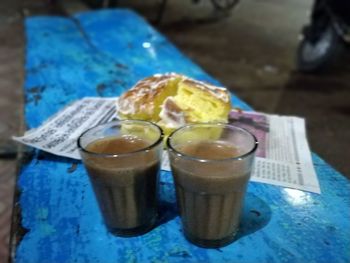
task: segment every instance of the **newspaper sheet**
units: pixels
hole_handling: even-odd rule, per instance
[[[39,127],[26,132],[23,137],[12,137],[15,140],[22,143],[56,155],[77,159],[81,159],[77,147],[77,139],[85,130],[101,123],[107,122],[111,120],[115,117],[115,98],[99,98],[89,97],[76,101],[51,117]]]
[[[321,193],[316,173],[313,166],[311,154],[306,137],[304,118],[274,115],[252,112],[246,112],[238,110],[232,110],[229,117],[229,122],[233,124],[244,128],[252,132],[257,138],[259,142],[259,146],[256,153],[256,158],[251,179],[253,181],[298,189],[317,193]],[[21,137],[12,137],[17,141],[30,146],[58,155],[76,159],[80,159],[76,143],[77,139],[85,130],[98,124],[110,121],[115,118],[115,104],[116,98],[91,98],[82,99],[71,104],[53,116],[39,127],[28,131]],[[170,170],[167,153],[163,152],[163,157],[162,170]]]

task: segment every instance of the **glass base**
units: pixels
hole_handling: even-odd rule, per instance
[[[188,241],[200,247],[207,248],[218,248],[226,246],[230,244],[235,240],[238,230],[235,231],[235,232],[228,236],[224,238],[215,240],[207,239],[202,239],[194,237],[191,236],[185,233],[185,236]]]
[[[138,227],[132,228],[113,228],[107,227],[110,233],[111,233],[114,235],[122,237],[133,237],[141,235],[146,233],[150,231],[155,227],[156,219],[158,217],[154,217],[149,223]]]

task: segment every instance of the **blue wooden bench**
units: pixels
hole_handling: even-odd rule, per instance
[[[313,158],[322,191],[321,195],[275,186],[250,182],[248,189],[241,228],[237,240],[232,244],[220,249],[205,249],[197,247],[186,241],[181,232],[180,221],[175,208],[174,190],[169,172],[161,172],[161,204],[159,225],[152,231],[142,236],[131,238],[115,237],[108,233],[104,225],[86,174],[80,162],[55,156],[35,150],[30,160],[22,166],[17,184],[20,193],[19,202],[21,209],[21,225],[26,231],[21,241],[17,242],[14,259],[18,262],[198,262],[350,262],[350,182],[315,154]],[[176,71],[201,80],[219,83],[178,51],[166,38],[157,32],[142,18],[130,10],[119,9],[114,10],[83,13],[70,18],[56,17],[35,17],[26,20],[27,47],[26,51],[25,108],[25,120],[28,128],[36,127],[53,114],[69,103],[85,96],[117,96],[130,87],[139,79],[153,74]],[[244,109],[251,109],[233,94],[233,104]]]

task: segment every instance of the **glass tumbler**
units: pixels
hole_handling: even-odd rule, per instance
[[[249,180],[258,143],[254,135],[243,129],[229,124],[217,123],[207,123],[205,124],[190,124],[174,131],[167,140],[170,163],[175,184],[177,201],[179,207],[184,235],[191,242],[202,247],[219,247],[227,245],[233,241],[238,230],[240,216],[247,184]]]
[[[162,144],[163,134],[161,128],[151,122],[134,120],[120,120],[99,125],[88,130],[81,135],[78,140],[78,145],[83,162],[86,169],[106,225],[111,233],[122,236],[132,236],[139,235],[148,231],[154,226],[157,215],[158,181],[161,162]]]

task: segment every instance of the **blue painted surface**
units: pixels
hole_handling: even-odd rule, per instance
[[[170,173],[163,172],[161,176],[161,222],[154,230],[140,237],[121,238],[110,235],[105,228],[85,171],[79,161],[75,171],[68,172],[75,161],[36,151],[32,160],[24,166],[20,174],[18,185],[21,191],[22,224],[28,231],[18,246],[15,258],[17,262],[214,262],[350,262],[350,182],[317,156],[313,157],[322,192],[320,195],[259,183],[249,183],[241,228],[237,241],[222,249],[203,249],[188,243],[182,236],[179,218],[176,212],[173,186]],[[84,13],[71,18],[36,17],[26,20],[27,47],[25,93],[26,97],[25,118],[29,128],[36,127],[54,113],[72,101],[87,96],[116,96],[128,88],[139,79],[155,73],[174,71],[214,83],[218,83],[187,58],[136,14],[128,10],[114,10]],[[234,95],[233,104],[244,109],[250,108]],[[150,49],[142,47],[145,42],[151,43]]]

